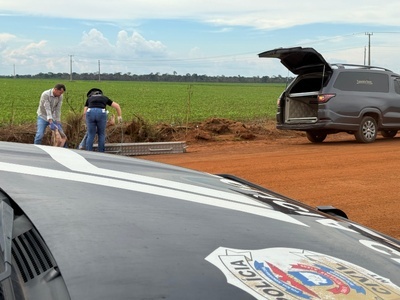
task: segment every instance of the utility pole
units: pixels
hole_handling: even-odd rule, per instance
[[[371,48],[370,50],[371,46],[371,35],[373,35],[372,31],[371,33],[366,32],[365,35],[368,35],[368,64],[370,67],[371,63]]]
[[[101,77],[100,73],[101,75],[100,70],[100,60],[98,60],[98,81],[101,81],[100,75]]]
[[[364,67],[366,64],[366,48],[364,45]]]
[[[70,57],[70,81],[72,81],[72,59],[73,55],[69,55]]]

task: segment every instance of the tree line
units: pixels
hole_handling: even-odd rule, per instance
[[[174,72],[174,74],[167,74],[153,73],[140,75],[128,73],[100,73],[102,74],[94,73],[55,73],[50,72],[46,73],[39,73],[35,75],[24,75],[4,76],[0,76],[0,78],[13,78],[36,79],[50,79],[71,80],[95,80],[102,81],[100,80],[109,81],[132,81],[177,82],[199,82],[222,83],[286,83],[291,81],[294,77],[282,77],[281,75],[275,76],[258,76],[248,77],[237,75],[239,76],[217,76],[199,75],[195,73],[192,74],[188,73],[185,75],[179,75]]]

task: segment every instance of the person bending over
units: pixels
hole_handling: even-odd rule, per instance
[[[97,88],[93,88],[87,92],[87,99],[84,108],[84,116],[86,121],[87,131],[86,150],[93,151],[93,144],[96,133],[98,137],[98,152],[105,152],[105,141],[107,118],[107,112],[106,107],[107,105],[112,107],[116,110],[118,122],[121,123],[122,121],[121,110],[120,105],[103,94],[102,90]]]

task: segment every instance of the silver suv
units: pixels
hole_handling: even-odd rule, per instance
[[[277,119],[277,129],[305,131],[308,139],[312,142],[317,143],[323,142],[328,134],[343,132],[353,134],[358,142],[365,143],[370,143],[375,141],[379,130],[383,137],[393,138],[400,128],[400,75],[384,68],[360,65],[340,64],[330,64],[326,62],[322,55],[312,48],[294,47],[296,48],[280,48],[260,53],[258,57],[278,58],[284,66],[297,76],[287,87],[278,99]]]

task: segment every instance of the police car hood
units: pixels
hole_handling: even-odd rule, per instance
[[[296,201],[232,176],[209,174],[129,157],[44,146],[27,145],[0,142],[0,186],[32,222],[49,248],[72,299],[305,299],[341,296],[356,300],[360,296],[394,299],[400,298],[400,250],[398,241],[340,217],[330,216]]]
[[[266,51],[259,54],[259,57],[276,58],[280,59],[281,63],[290,71],[294,74],[299,75],[306,73],[317,72],[323,71],[328,72],[332,71],[331,67],[325,60],[321,54],[312,48],[292,47],[294,48],[279,48],[271,50]]]

